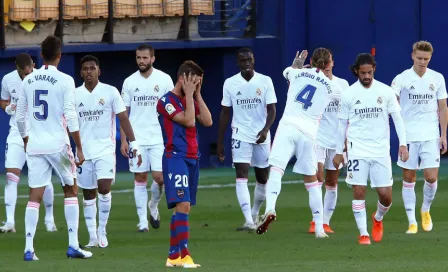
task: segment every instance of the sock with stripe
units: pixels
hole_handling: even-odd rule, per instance
[[[86,225],[90,238],[90,240],[97,240],[97,224],[96,220],[97,214],[96,197],[95,199],[88,200],[84,200],[83,203],[84,209],[83,209]]]
[[[178,242],[181,255],[181,259],[188,255],[190,255],[188,248],[189,232],[189,227],[188,214],[187,214],[176,212],[175,219],[175,227],[176,231],[177,241]]]
[[[134,194],[136,206],[140,224],[144,224],[146,226],[148,225],[147,210],[148,197],[148,193],[146,188],[147,184],[147,182],[139,182],[135,181]]]
[[[251,202],[250,193],[248,187],[248,180],[244,178],[237,178],[236,181],[236,192],[238,200],[239,203],[243,214],[245,218],[246,223],[250,223],[252,224],[254,223],[252,218],[251,207]]]
[[[50,183],[50,184],[46,186],[43,197],[43,202],[45,206],[46,215],[45,216],[45,222],[53,222],[54,224],[53,204],[54,200],[54,188],[52,183]]]
[[[281,191],[281,180],[284,173],[285,172],[281,169],[276,167],[271,167],[268,181],[266,185],[266,201],[265,214],[271,211],[275,211],[277,199]]]
[[[416,202],[416,196],[414,186],[415,188],[415,182],[409,182],[403,181],[402,193],[403,203],[404,201],[404,206],[407,216],[409,224],[409,225],[413,224],[417,224],[415,212]]]
[[[69,239],[69,246],[71,246],[74,250],[79,249],[78,231],[79,225],[79,208],[78,201],[77,197],[72,197],[68,198],[64,198],[64,211],[67,224],[68,233]]]
[[[434,200],[438,185],[438,183],[436,180],[434,183],[430,183],[425,180],[425,183],[423,187],[423,202],[421,210],[423,212],[429,212],[433,199]]]
[[[374,217],[376,221],[382,221],[384,216],[389,210],[392,204],[391,204],[387,207],[383,205],[378,201],[377,206],[377,210]]]
[[[335,209],[337,201],[338,191],[337,192],[338,186],[336,185],[334,186],[326,186],[326,190],[324,198],[323,215],[323,223],[329,225],[330,221]]]
[[[15,225],[15,210],[17,199],[17,190],[18,184],[20,180],[20,177],[12,173],[7,173],[6,176],[6,184],[4,194],[4,200],[6,211],[6,223],[8,224]]]
[[[305,186],[309,194],[309,204],[315,224],[316,233],[324,232],[323,227],[323,213],[322,190],[320,185],[319,187],[319,182],[316,180],[315,182],[307,183],[305,183]]]
[[[357,226],[360,232],[361,237],[362,236],[369,236],[369,234],[367,230],[367,222],[366,211],[365,200],[353,200],[352,203],[352,208]]]
[[[170,225],[170,245],[168,258],[172,260],[176,260],[180,256],[179,251],[179,245],[178,241],[177,236],[175,221],[175,215],[172,215]]]
[[[40,204],[36,202],[33,202],[29,201],[26,208],[25,215],[25,231],[26,239],[25,252],[29,250],[34,253],[34,247],[33,242],[39,217],[39,210]]]

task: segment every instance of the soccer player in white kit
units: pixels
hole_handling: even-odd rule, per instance
[[[121,138],[121,154],[129,159],[130,171],[134,173],[135,178],[134,187],[134,194],[139,220],[138,231],[145,232],[149,230],[147,215],[147,206],[150,210],[150,222],[152,227],[156,229],[160,227],[160,219],[158,205],[161,199],[163,190],[162,159],[164,148],[162,134],[156,109],[159,98],[174,88],[173,81],[169,75],[153,67],[155,59],[154,50],[151,46],[145,44],[139,46],[136,51],[136,59],[139,70],[134,73],[125,80],[123,85],[122,92],[124,103],[128,112],[130,111],[129,119],[134,130],[135,136],[138,139],[143,161],[142,165],[138,167],[137,162],[129,148],[126,135],[121,128],[120,130]],[[149,170],[151,172],[153,180],[151,184],[151,200],[148,204],[148,194],[146,190]]]
[[[338,131],[338,119],[339,101],[332,101],[327,107],[324,112],[320,121],[316,142],[317,146],[317,153],[318,167],[317,178],[321,186],[325,181],[325,186],[326,190],[323,202],[323,226],[326,233],[335,233],[330,227],[330,221],[336,207],[337,199],[339,170],[343,167],[343,163],[336,169],[333,164],[333,159],[336,154],[336,146],[337,142],[335,138]],[[342,92],[350,86],[347,81],[334,75],[332,71],[334,65],[333,56],[331,53],[331,60],[330,64],[327,68],[322,70],[325,75],[335,84],[336,84]],[[309,233],[315,233],[315,224],[313,220],[310,224]]]
[[[106,227],[111,209],[111,185],[115,178],[116,160],[115,152],[116,148],[116,116],[118,117],[121,126],[130,140],[133,154],[137,154],[138,147],[121,95],[115,87],[99,82],[100,71],[99,61],[95,56],[88,55],[81,58],[81,75],[84,80],[84,84],[75,90],[75,102],[84,154],[85,158],[83,165],[78,167],[78,186],[83,189],[84,215],[90,238],[86,248],[97,247],[103,248],[108,247],[108,241],[106,233]],[[96,229],[97,208],[96,203],[97,191],[98,195],[99,223]],[[137,166],[141,165],[142,159],[139,153]]]
[[[430,211],[431,204],[435,197],[438,183],[438,170],[440,166],[440,151],[444,154],[447,150],[447,106],[446,102],[447,94],[444,76],[436,71],[427,68],[432,56],[433,50],[431,43],[424,41],[418,41],[413,46],[412,58],[415,65],[395,77],[392,83],[392,87],[395,91],[400,103],[406,131],[407,144],[409,149],[409,159],[405,162],[398,160],[397,164],[403,169],[403,179],[402,196],[409,224],[406,234],[414,234],[418,232],[418,227],[415,214],[416,198],[414,189],[416,180],[416,170],[423,169],[425,182],[423,188],[423,202],[421,208],[422,227],[424,231],[431,231],[433,226]]]
[[[368,177],[370,177],[370,186],[377,190],[378,198],[377,209],[372,216],[373,225],[372,230],[372,237],[375,242],[381,242],[383,235],[383,217],[391,207],[392,201],[392,188],[393,182],[390,152],[390,138],[389,115],[392,117],[399,140],[399,157],[405,162],[408,157],[405,129],[400,113],[400,107],[393,91],[389,86],[377,81],[373,77],[376,66],[374,59],[370,54],[364,53],[358,55],[351,69],[358,80],[343,92],[340,104],[339,123],[336,155],[333,160],[335,166],[339,166],[344,161],[343,150],[347,138],[347,152],[348,158],[346,183],[352,187],[354,199],[352,203],[352,208],[357,225],[360,232],[358,243],[362,245],[367,245],[371,243],[369,234],[367,230],[367,222],[365,198]]]
[[[276,214],[275,210],[276,202],[281,190],[281,178],[290,159],[295,155],[297,160],[292,171],[304,175],[305,186],[309,193],[309,202],[315,224],[315,234],[316,238],[328,237],[324,231],[322,213],[323,213],[322,192],[317,177],[317,159],[315,139],[317,135],[319,123],[321,116],[330,102],[338,101],[342,91],[321,71],[328,68],[331,63],[331,54],[326,48],[317,48],[313,53],[311,60],[312,69],[296,69],[289,67],[285,69],[284,75],[290,83],[287,96],[287,100],[284,112],[277,129],[269,160],[271,167],[266,190],[266,209],[262,222],[257,229],[257,234],[263,234],[268,230],[269,224],[276,220]]]
[[[41,54],[44,64],[40,69],[27,76],[22,82],[17,108],[16,118],[18,129],[23,139],[26,152],[28,168],[28,181],[30,189],[29,198],[25,214],[25,229],[26,241],[24,258],[25,262],[39,260],[35,254],[33,242],[39,215],[39,208],[45,188],[51,181],[52,169],[60,179],[65,196],[64,203],[64,209],[69,239],[69,246],[65,256],[69,258],[90,258],[93,253],[80,249],[78,239],[79,213],[76,179],[76,166],[67,131],[67,126],[77,147],[79,161],[79,165],[83,163],[84,157],[82,150],[78,121],[75,110],[74,97],[75,86],[73,78],[57,70],[61,57],[62,43],[60,39],[50,34],[41,44]]]
[[[269,173],[269,165],[268,160],[270,152],[271,141],[270,128],[275,120],[277,99],[271,77],[253,71],[255,60],[251,48],[240,48],[237,53],[237,64],[241,72],[225,80],[223,88],[222,108],[220,116],[217,145],[217,155],[222,162],[225,158],[224,151],[224,136],[230,117],[230,109],[233,108],[232,133],[232,158],[236,173],[236,192],[238,201],[245,219],[244,225],[236,230],[241,231],[254,231],[258,222],[258,214],[266,194],[266,184]],[[255,168],[256,184],[254,192],[254,204],[251,210],[251,198],[248,186],[248,173],[250,165]]]
[[[15,62],[17,69],[5,75],[2,80],[1,87],[1,96],[0,105],[5,112],[10,116],[10,130],[6,141],[5,156],[6,180],[4,196],[6,212],[6,224],[0,227],[0,233],[15,232],[15,211],[17,200],[17,189],[20,178],[21,171],[26,161],[26,156],[23,141],[18,130],[15,118],[17,102],[19,97],[20,87],[23,79],[29,74],[33,72],[34,66],[33,61],[29,55],[25,53],[20,53],[16,58]],[[57,230],[54,222],[53,209],[54,193],[53,184],[49,183],[45,190],[43,197],[46,213],[45,220],[45,224],[47,231],[52,232]]]

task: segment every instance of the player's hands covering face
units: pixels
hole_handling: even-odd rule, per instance
[[[200,77],[196,76],[197,75],[192,76],[190,72],[187,77],[184,73],[183,76],[183,80],[182,85],[183,91],[184,91],[186,96],[193,96],[194,92],[196,91],[197,85],[198,85],[200,81]]]

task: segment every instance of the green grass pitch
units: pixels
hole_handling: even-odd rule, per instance
[[[277,205],[277,220],[265,235],[258,235],[254,233],[236,232],[236,228],[243,224],[243,217],[238,204],[233,185],[235,178],[233,169],[209,169],[201,171],[200,185],[226,185],[199,189],[197,206],[192,208],[190,219],[190,250],[195,261],[203,266],[199,269],[203,271],[370,271],[446,271],[448,266],[446,255],[448,236],[448,217],[446,213],[448,199],[447,190],[448,171],[441,172],[438,190],[431,212],[434,224],[433,232],[421,231],[420,216],[418,212],[419,233],[412,236],[406,235],[407,221],[401,197],[401,177],[399,168],[394,168],[394,200],[390,211],[384,218],[385,234],[381,243],[364,246],[357,245],[358,232],[351,208],[352,193],[345,183],[340,183],[338,202],[331,224],[336,233],[328,239],[316,239],[307,232],[311,215],[308,205],[308,194],[303,184],[284,184]],[[58,233],[47,233],[44,224],[44,206],[40,210],[40,218],[35,239],[35,249],[40,261],[29,263],[23,262],[24,236],[24,213],[27,197],[19,198],[16,213],[16,233],[0,234],[0,271],[45,271],[166,271],[180,268],[164,268],[168,250],[170,212],[166,207],[164,195],[159,207],[161,214],[161,228],[157,230],[152,229],[147,233],[136,233],[137,217],[133,193],[133,177],[128,173],[119,173],[113,191],[130,189],[126,192],[113,193],[111,216],[108,225],[109,249],[92,249],[93,258],[89,260],[68,260],[65,256],[68,240],[63,208],[62,189],[55,185],[55,217]],[[371,229],[371,214],[375,211],[377,198],[375,191],[369,189],[367,197],[367,208],[369,233]],[[82,245],[87,243],[88,237],[81,205],[79,238]],[[27,195],[26,177],[22,177],[18,195]],[[416,187],[418,210],[422,201],[422,181]],[[288,171],[283,181],[299,180],[303,178]],[[3,201],[1,197],[0,219],[5,219]],[[253,171],[249,181],[254,182]],[[4,174],[0,179],[4,185]],[[253,185],[250,189],[253,198]],[[423,175],[419,172],[420,182]],[[3,185],[0,190],[3,197]],[[447,168],[442,165],[441,170]]]

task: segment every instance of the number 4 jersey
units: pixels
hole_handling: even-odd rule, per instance
[[[297,128],[310,138],[315,139],[317,134],[321,117],[329,103],[333,101],[340,101],[341,89],[325,76],[323,72],[316,68],[306,69],[295,69],[288,66],[283,73],[285,78],[289,81],[290,85],[288,90],[286,106],[281,121],[282,123],[291,125]]]
[[[16,117],[17,124],[22,137],[27,136],[26,127],[29,123],[27,154],[50,154],[62,151],[66,146],[70,144],[67,131],[67,125],[71,133],[79,130],[78,120],[76,114],[74,100],[75,85],[72,77],[57,70],[56,66],[45,66],[40,69],[27,76],[22,82],[20,96],[17,104]],[[26,116],[28,117],[28,123],[25,122]]]

